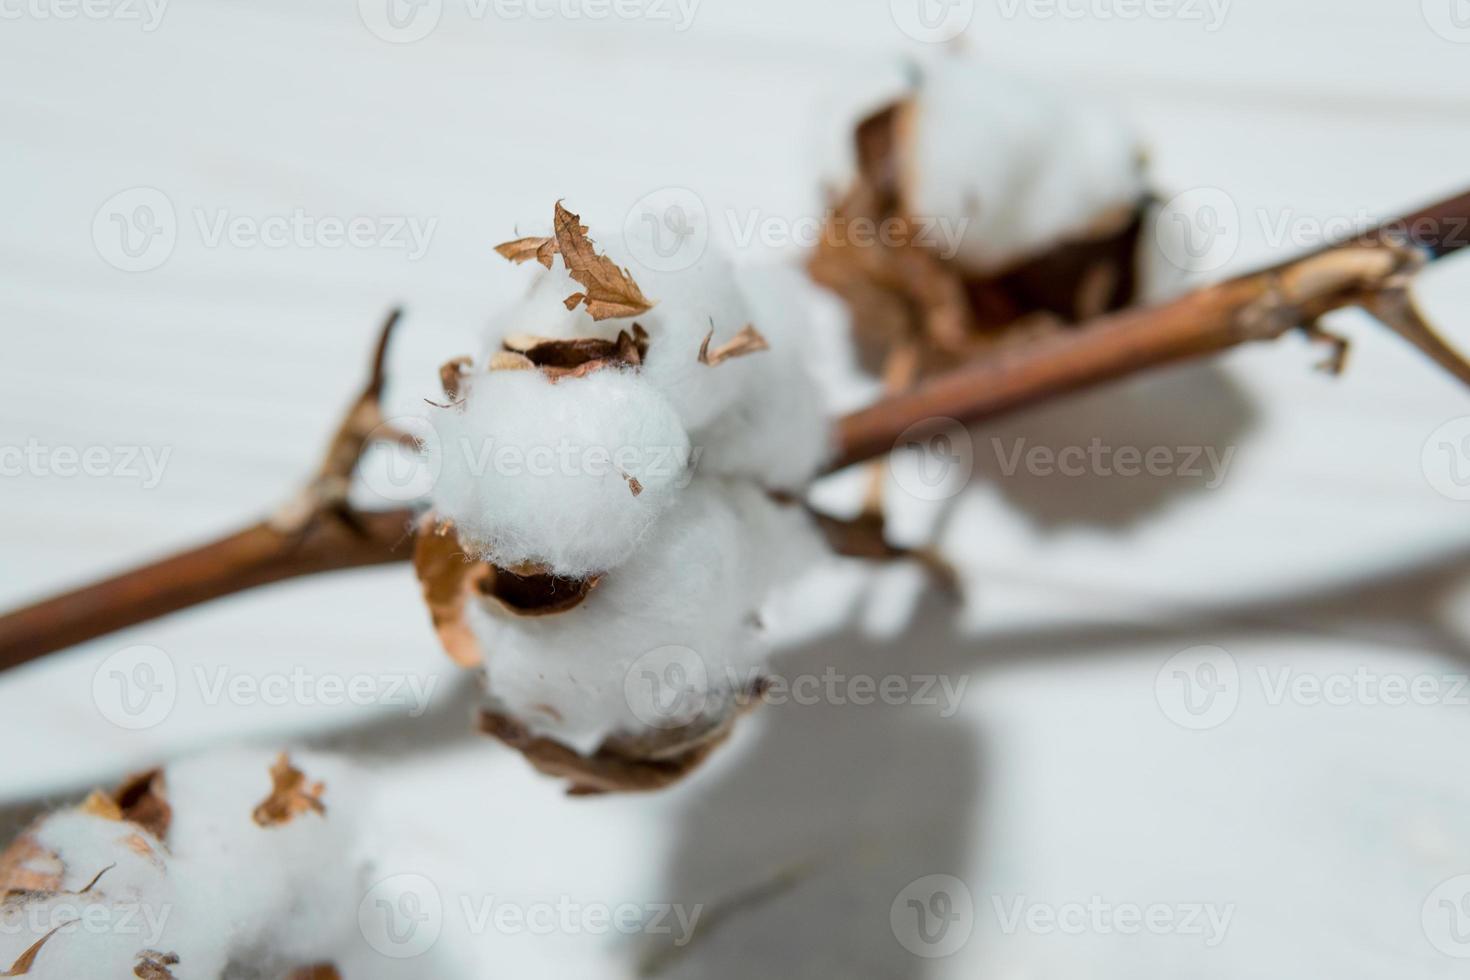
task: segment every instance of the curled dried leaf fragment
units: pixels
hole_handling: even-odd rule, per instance
[[[731,340],[711,350],[710,346],[715,332],[713,325],[701,345],[698,355],[699,362],[709,366],[716,366],[730,359],[768,350],[769,345],[764,336],[751,324],[746,324]]]
[[[542,264],[545,268],[550,269],[552,264],[552,257],[558,253],[557,240],[552,237],[524,237],[495,246],[496,252],[513,263],[520,264],[533,259]]]
[[[137,953],[138,961],[133,970],[134,975],[142,980],[175,980],[171,967],[180,964],[180,958],[176,953],[153,950],[144,950]]]
[[[28,975],[42,949],[61,929],[80,920],[70,920],[55,927],[22,953],[9,970],[4,973],[0,973],[0,977],[16,977]]]
[[[167,798],[167,789],[164,772],[160,767],[138,773],[126,778],[112,794],[121,811],[123,819],[139,826],[161,841],[166,841],[172,818],[172,809]]]
[[[627,753],[614,744],[605,744],[591,755],[584,755],[553,739],[535,735],[522,723],[503,713],[483,711],[480,720],[480,730],[522,753],[535,769],[547,775],[568,780],[570,795],[588,795],[616,792],[647,792],[661,789],[681,780],[699,766],[729,733],[725,730],[701,743],[660,758],[641,758]]]
[[[446,397],[452,406],[461,402],[462,384],[469,371],[473,359],[467,356],[459,356],[440,366],[439,373],[442,388]]]
[[[484,709],[480,716],[480,730],[522,753],[534,768],[546,775],[569,780],[569,795],[656,791],[680,781],[694,771],[728,738],[739,716],[757,704],[769,685],[763,678],[728,700],[722,713],[673,729],[652,730],[609,737],[593,754],[585,755],[552,738],[534,735],[524,723],[502,712]]]
[[[594,320],[636,316],[650,310],[654,304],[642,292],[629,273],[605,256],[598,254],[579,217],[557,202],[554,214],[554,226],[556,243],[571,277],[585,288],[585,292],[576,294],[577,302],[568,301],[568,309],[582,303]]]
[[[288,754],[283,752],[277,758],[271,769],[272,789],[264,801],[256,807],[252,815],[256,824],[262,827],[278,826],[287,823],[299,815],[309,812],[325,815],[325,805],[320,801],[325,788],[322,782],[309,783],[302,772],[291,764]]]
[[[484,654],[465,618],[466,604],[482,580],[492,572],[487,563],[472,560],[466,553],[450,521],[439,522],[431,513],[421,521],[415,544],[414,565],[434,627],[442,645],[456,664],[467,669],[477,667],[483,662]]]

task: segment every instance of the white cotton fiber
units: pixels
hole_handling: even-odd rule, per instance
[[[691,706],[713,717],[728,709],[730,700],[758,677],[765,652],[759,613],[774,589],[809,569],[822,553],[820,544],[802,508],[776,504],[758,487],[703,476],[680,495],[677,506],[664,517],[630,560],[607,578],[576,608],[551,616],[522,618],[489,603],[471,611],[471,623],[486,655],[486,681],[494,710],[506,711],[540,735],[549,736],[586,754],[611,734],[643,732],[671,719],[655,700],[668,691],[643,682],[639,672],[650,669],[663,678],[673,669],[690,685]]]
[[[133,977],[141,954],[149,951],[178,957],[168,968],[175,980],[215,980],[230,976],[278,976],[295,967],[327,962],[361,942],[356,916],[369,868],[361,841],[366,793],[362,774],[342,761],[310,753],[294,753],[290,760],[312,782],[322,781],[325,813],[305,812],[282,824],[262,827],[251,816],[271,791],[271,752],[233,752],[206,756],[169,766],[165,779],[171,822],[162,842],[136,824],[71,809],[49,815],[28,833],[44,851],[54,853],[65,867],[59,894],[11,897],[0,912],[0,960],[7,968],[54,924],[71,923],[44,944],[27,976],[33,980],[75,980],[82,977]],[[101,872],[101,876],[85,894],[77,894]]]
[[[908,139],[901,139],[900,178],[907,213],[915,217],[963,219],[956,260],[976,273],[998,272],[1065,240],[1087,235],[1101,219],[1133,210],[1146,192],[1139,142],[1118,117],[1080,91],[1057,91],[1042,83],[1008,73],[975,59],[950,57],[924,65],[914,97]]]
[[[1024,261],[1063,241],[1087,235],[1099,224],[1132,210],[1147,192],[1140,141],[1118,115],[1087,92],[1060,88],[969,55],[945,55],[918,63],[879,66],[859,83],[846,85],[817,128],[822,133],[819,160],[828,194],[841,197],[858,177],[854,133],[859,123],[881,109],[903,102],[909,107],[900,115],[897,164],[903,212],[919,220],[924,243],[976,274],[993,274]]]
[[[673,270],[649,268],[638,257],[657,255],[647,229],[628,234],[592,231],[595,246],[628,272],[655,306],[639,316],[595,321],[582,306],[569,312],[562,301],[584,288],[573,279],[559,256],[549,270],[529,262],[535,277],[525,298],[493,321],[487,355],[496,352],[508,335],[528,334],[559,339],[590,337],[612,340],[637,323],[649,333],[648,353],[637,374],[670,402],[699,453],[701,469],[753,479],[772,489],[797,490],[813,477],[829,452],[825,414],[818,391],[804,367],[804,325],[790,310],[753,309],[731,263],[712,246],[687,267]],[[771,348],[711,365],[700,361],[700,348],[713,329],[710,349],[717,350],[747,326],[754,326]],[[690,222],[703,221],[702,215],[689,215]]]
[[[666,397],[632,371],[605,368],[582,377],[565,377],[554,382],[538,370],[479,371],[466,379],[462,405],[435,411],[430,418],[438,438],[428,446],[437,476],[432,498],[438,514],[455,522],[460,539],[480,557],[507,568],[527,563],[543,564],[565,577],[584,577],[614,569],[627,559],[688,478],[689,438]]]

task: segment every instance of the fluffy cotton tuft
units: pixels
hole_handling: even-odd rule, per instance
[[[506,337],[524,333],[558,339],[589,337],[611,340],[637,323],[649,333],[648,353],[637,374],[672,404],[698,453],[700,469],[751,479],[773,489],[797,491],[810,481],[831,453],[831,435],[819,391],[805,369],[805,325],[790,310],[755,308],[728,258],[710,248],[684,269],[651,268],[639,258],[659,255],[651,228],[628,232],[593,232],[595,245],[629,273],[655,306],[639,316],[595,321],[583,307],[568,311],[563,300],[584,288],[573,279],[559,256],[548,270],[531,263],[536,275],[525,298],[496,318],[491,327],[487,355],[499,350]],[[700,349],[713,330],[709,346],[715,350],[751,325],[766,339],[770,349],[710,365],[700,361]],[[690,214],[692,234],[699,236],[702,215]]]
[[[907,69],[875,71],[845,92],[841,108],[834,108],[820,152],[825,182],[832,193],[847,189],[856,175],[853,135],[855,124],[880,109],[902,102],[896,162],[904,212],[925,222],[926,241],[974,275],[990,275],[1033,258],[1062,242],[1086,236],[1135,208],[1147,193],[1140,140],[1110,107],[1077,90],[1064,90],[971,56],[942,56]]]
[[[438,474],[433,497],[438,514],[455,522],[462,541],[487,561],[507,568],[529,563],[547,566],[560,575],[580,578],[604,572],[625,562],[689,477],[690,440],[669,401],[646,380],[630,371],[607,369],[554,382],[535,369],[482,372],[468,377],[461,405],[437,411],[431,418],[438,439],[429,446]]]
[[[703,477],[688,488],[628,562],[598,585],[580,606],[553,616],[526,618],[511,616],[489,602],[471,611],[471,624],[486,654],[486,680],[494,709],[510,713],[534,731],[588,754],[610,735],[716,719],[759,675],[765,652],[759,613],[774,590],[811,566],[822,547],[801,507],[779,505],[752,485]],[[669,684],[682,685],[677,705],[671,700]]]
[[[165,778],[172,816],[163,841],[136,823],[101,816],[80,807],[51,814],[25,833],[19,846],[34,852],[28,871],[60,874],[59,886],[11,897],[0,909],[0,961],[6,969],[54,926],[66,924],[42,946],[26,976],[34,980],[163,975],[135,972],[144,956],[155,952],[177,980],[213,980],[225,976],[282,976],[290,969],[330,961],[361,942],[356,915],[369,867],[360,841],[365,792],[362,773],[342,761],[310,753],[293,754],[292,760],[311,780],[324,782],[325,814],[305,813],[277,826],[262,827],[251,818],[254,810],[271,791],[271,755],[258,751],[207,756],[168,767]]]
[[[963,217],[967,222],[959,238],[958,262],[977,273],[998,271],[1068,239],[1084,236],[1101,220],[1132,211],[1146,193],[1140,147],[1135,135],[1111,111],[1077,92],[1062,92],[972,59],[946,58],[926,67],[914,97],[909,139],[902,143],[899,163],[907,210],[913,215]]]

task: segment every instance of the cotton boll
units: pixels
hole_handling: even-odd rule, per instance
[[[547,566],[558,575],[579,578],[608,571],[624,563],[685,482],[691,444],[669,400],[633,372],[606,369],[554,381],[535,370],[482,372],[467,378],[463,404],[435,412],[431,419],[439,439],[430,447],[438,474],[432,497],[438,514],[454,521],[462,541],[484,558],[506,569],[528,563]]]
[[[239,752],[207,756],[170,766],[164,777],[169,816],[162,840],[133,820],[98,815],[104,808],[79,807],[46,816],[6,853],[35,851],[28,864],[43,872],[59,867],[59,881],[42,892],[13,892],[0,911],[0,962],[8,967],[56,924],[67,923],[42,946],[26,976],[38,980],[162,975],[134,971],[150,956],[176,980],[218,980],[235,976],[279,976],[296,967],[326,962],[362,941],[355,918],[368,867],[362,843],[366,793],[363,778],[352,766],[329,757],[299,753],[291,759],[312,783],[322,782],[324,812],[306,811],[284,822],[263,826],[252,815],[273,790],[271,754]]]
[[[1099,220],[1133,209],[1145,193],[1138,140],[1118,118],[1079,92],[1058,92],[1041,83],[1013,75],[974,59],[946,58],[925,66],[906,118],[899,163],[906,212],[916,217],[963,219],[956,259],[972,273],[994,273],[1068,239],[1085,236]]]
[[[132,976],[138,952],[164,937],[164,928],[177,904],[161,844],[131,825],[73,810],[55,814],[27,833],[30,838],[64,868],[57,892],[11,896],[0,909],[0,969],[9,969],[24,952],[58,926],[62,927],[43,946],[28,977],[64,980],[87,976]]]
[[[825,414],[817,389],[804,369],[802,324],[789,308],[753,304],[729,260],[711,248],[685,269],[648,268],[638,258],[661,254],[652,229],[636,226],[627,233],[593,234],[597,247],[629,272],[655,306],[639,316],[595,321],[583,307],[568,311],[563,300],[584,288],[572,278],[559,256],[548,270],[538,266],[527,297],[493,321],[487,355],[501,350],[508,337],[527,334],[562,340],[587,337],[611,340],[638,325],[649,333],[648,352],[636,373],[670,402],[700,454],[699,465],[717,473],[747,477],[773,489],[796,490],[810,480],[828,454]],[[707,338],[714,351],[751,325],[766,339],[770,349],[730,359],[715,366],[702,361],[700,355]],[[704,221],[703,215],[689,214],[689,222]]]
[[[752,321],[728,260],[711,248],[686,267],[675,269],[649,269],[637,256],[660,254],[651,229],[634,229],[631,237],[612,230],[591,233],[596,249],[627,270],[654,305],[651,310],[633,317],[594,320],[583,305],[568,311],[564,302],[568,296],[586,290],[571,275],[560,255],[548,270],[532,264],[536,274],[525,299],[493,320],[489,336],[489,353],[499,350],[504,339],[515,334],[532,334],[558,339],[593,337],[610,340],[637,323],[650,333],[650,345],[641,374],[674,405],[687,430],[693,431],[708,423],[746,390],[741,377],[729,373],[718,377],[697,359],[705,337],[714,329],[716,346]],[[690,214],[690,222],[705,220],[701,215]]]
[[[494,710],[510,714],[537,734],[551,737],[585,754],[594,750],[610,735],[642,732],[662,722],[714,721],[759,675],[765,651],[757,614],[773,590],[810,567],[821,553],[821,545],[801,508],[775,504],[757,487],[701,476],[686,491],[626,564],[607,576],[578,607],[551,617],[519,618],[489,604],[471,610],[471,624],[486,654],[485,679]],[[661,675],[675,669],[689,688],[683,705],[703,717],[674,719],[657,699],[668,691],[640,681],[640,667]]]
[[[739,280],[771,350],[723,363],[713,370],[750,370],[753,374],[745,381],[757,394],[736,402],[695,436],[696,443],[708,447],[701,458],[703,472],[757,479],[766,488],[796,493],[803,489],[834,452],[834,438],[823,388],[806,368],[813,355],[813,328],[827,295],[796,269],[785,267],[741,269]]]
[[[178,944],[182,963],[187,952],[196,961],[227,938],[233,958],[296,965],[329,960],[333,951],[359,939],[356,910],[365,886],[366,862],[357,852],[368,805],[364,774],[343,760],[312,753],[293,753],[290,760],[310,781],[324,784],[324,813],[306,812],[282,824],[261,828],[252,817],[255,808],[270,791],[272,755],[260,751],[197,757],[169,767],[169,796],[174,815],[168,837],[174,858],[172,875],[191,940]]]

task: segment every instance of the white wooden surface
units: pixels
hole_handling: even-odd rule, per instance
[[[686,950],[652,959],[667,976],[1394,978],[1459,976],[1465,965],[1435,947],[1422,919],[1435,886],[1469,870],[1466,705],[1270,704],[1259,670],[1455,678],[1464,673],[1470,598],[1466,504],[1435,491],[1421,459],[1431,432],[1469,411],[1463,392],[1361,319],[1339,324],[1358,342],[1350,376],[1331,382],[1309,370],[1317,354],[1294,341],[1134,383],[1026,415],[976,436],[986,478],[954,505],[944,536],[971,593],[959,616],[932,602],[908,610],[913,575],[842,568],[794,622],[786,672],[943,673],[971,679],[959,712],[943,719],[931,707],[766,707],[698,779],[658,798],[569,802],[511,755],[466,733],[472,694],[436,652],[408,571],[391,567],[263,590],[82,647],[0,679],[0,714],[13,741],[0,770],[0,796],[19,805],[42,794],[70,794],[135,765],[240,739],[352,745],[379,758],[403,853],[381,855],[382,871],[428,874],[453,911],[459,898],[706,903],[707,927]],[[394,404],[411,407],[515,282],[488,249],[562,196],[592,220],[619,223],[631,202],[663,186],[691,187],[710,207],[793,219],[816,209],[815,158],[833,89],[891,54],[920,51],[876,0],[703,0],[687,32],[660,21],[473,18],[460,0],[446,0],[441,27],[419,43],[391,45],[369,33],[351,2],[176,0],[152,32],[124,19],[58,21],[15,4],[0,27],[0,129],[7,219],[0,225],[0,445],[168,449],[162,482],[24,472],[2,480],[0,603],[12,604],[232,528],[286,495],[306,471],[360,374],[375,321],[395,301],[411,310],[394,362]],[[1105,20],[1101,0],[1081,19],[1004,14],[1010,4],[980,4],[968,37],[972,48],[1117,98],[1148,136],[1164,188],[1223,188],[1240,213],[1234,269],[1284,253],[1269,240],[1278,223],[1390,213],[1470,182],[1470,47],[1434,32],[1446,4],[1235,0],[1217,31],[1185,19]],[[634,976],[658,941],[477,931],[451,910],[422,976]],[[1236,447],[1227,480],[1209,491],[1186,479],[997,477],[993,444],[1084,445],[1095,435],[1115,445]],[[194,215],[260,217],[300,210],[315,216],[407,216],[438,223],[422,259],[383,248],[208,247]],[[316,676],[407,673],[439,683],[428,716],[410,720],[400,708],[208,703],[197,676],[280,674],[302,664]],[[1234,910],[1226,941],[1208,949],[1193,935],[1003,933],[995,907],[1032,902],[1211,903]],[[114,193],[140,186],[162,190],[180,217],[178,244],[161,268],[129,274],[107,265],[93,241],[94,215]],[[98,712],[92,678],[109,655],[137,643],[166,650],[181,678],[177,706],[161,725],[125,732]],[[1155,681],[1170,656],[1203,643],[1227,649],[1242,674],[1235,717],[1208,732],[1184,731],[1160,709]],[[889,905],[910,880],[941,872],[964,880],[976,902],[973,936],[950,958],[915,959],[890,928]],[[1425,296],[1446,324],[1470,335],[1470,268],[1439,270]],[[936,514],[897,493],[899,528],[917,535]],[[367,953],[351,978],[389,974]]]

